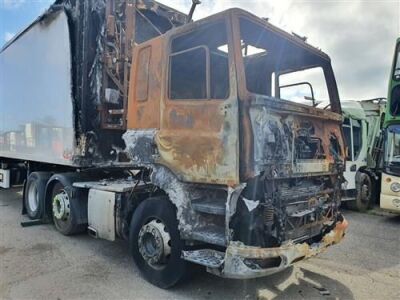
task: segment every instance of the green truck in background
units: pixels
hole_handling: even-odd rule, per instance
[[[389,81],[388,98],[382,133],[383,137],[382,166],[381,181],[380,204],[381,208],[397,213],[400,213],[400,36],[396,43],[395,51],[392,68]]]

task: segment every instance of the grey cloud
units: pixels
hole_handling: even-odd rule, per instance
[[[320,48],[331,56],[334,70],[337,78],[339,91],[342,99],[359,99],[386,96],[389,75],[394,48],[395,39],[400,35],[400,1],[363,1],[359,0],[349,1],[276,1],[255,0],[249,1],[232,0],[218,1],[204,1],[195,12],[195,18],[201,18],[225,9],[233,7],[239,7],[247,10],[261,17],[269,17],[272,23],[279,26],[288,31],[292,31],[308,37],[311,44]],[[189,11],[191,1],[176,1],[177,5],[169,3],[172,1],[161,1],[168,5],[176,7],[184,11]]]
[[[331,57],[337,78],[341,99],[357,99],[387,96],[387,86],[395,40],[399,34],[398,30],[400,2],[389,1],[383,2],[354,2],[350,4],[343,2],[297,4],[297,10],[302,10],[308,18],[303,30],[309,32],[313,43],[317,42]]]
[[[25,3],[25,0],[1,0],[0,3],[0,8],[9,9],[7,10],[15,9],[19,8],[21,5]]]

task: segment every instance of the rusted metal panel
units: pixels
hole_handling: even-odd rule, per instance
[[[171,100],[168,96],[168,82],[169,72],[168,64],[162,63],[169,61],[169,51],[161,51],[165,46],[165,42],[176,36],[193,29],[191,25],[182,29],[178,28],[172,33],[167,33],[163,37],[154,39],[138,47],[135,58],[142,47],[152,47],[149,82],[149,96],[147,101],[136,101],[136,91],[139,87],[135,85],[137,74],[140,70],[132,68],[132,81],[129,100],[128,129],[133,130],[137,128],[158,128],[155,139],[159,156],[154,162],[163,164],[174,172],[183,181],[233,185],[238,183],[238,108],[236,89],[236,78],[233,58],[229,57],[230,95],[227,100],[213,100],[209,99],[203,100],[194,99],[184,100]],[[227,30],[231,30],[227,23]]]
[[[165,107],[162,114],[162,127],[156,139],[161,158],[160,161],[170,168],[186,181],[198,182],[231,184],[237,182],[237,168],[236,164],[237,158],[237,144],[235,140],[237,137],[237,132],[230,132],[231,129],[236,127],[234,123],[236,119],[232,111],[234,108],[231,100],[227,100],[222,102],[212,101],[205,103],[192,103],[188,102],[174,103],[168,101],[167,99],[164,103]],[[226,116],[231,116],[230,120],[226,120]],[[230,109],[226,108],[230,105]]]
[[[159,147],[160,161],[175,172],[183,181],[233,185],[239,183],[238,168],[238,104],[236,86],[236,77],[233,56],[229,53],[229,68],[230,92],[227,100],[170,100],[168,94],[168,85],[163,86],[163,108],[161,112],[161,128],[156,140]],[[232,49],[230,20],[225,17],[228,36],[228,47]],[[172,38],[193,29],[190,27],[175,30]],[[217,16],[207,21],[211,22],[221,17]],[[167,78],[168,67],[164,73]],[[201,21],[196,27],[202,26]],[[168,52],[165,57],[168,62]]]
[[[137,63],[131,69],[131,78],[129,91],[128,112],[127,118],[128,124],[128,129],[160,129],[160,117],[161,91],[163,76],[163,60],[162,62],[163,54],[164,40],[161,38],[156,38],[135,47],[133,57],[135,57]],[[146,90],[146,97],[140,95],[139,90]],[[147,55],[142,56],[143,51],[147,51]],[[148,54],[149,62],[143,61],[147,59]],[[146,73],[146,67],[149,74],[143,74]]]

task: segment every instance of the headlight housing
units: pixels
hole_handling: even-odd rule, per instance
[[[395,182],[393,183],[392,183],[390,187],[393,192],[400,192],[400,183],[396,182]]]
[[[392,203],[395,207],[400,208],[400,199],[396,198],[397,199],[393,199],[392,202]]]

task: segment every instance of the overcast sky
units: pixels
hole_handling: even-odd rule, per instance
[[[400,34],[400,0],[350,0],[319,0],[246,0],[202,0],[195,13],[194,18],[198,19],[232,7],[239,7],[249,11],[261,17],[268,17],[271,23],[280,27],[289,32],[293,31],[308,38],[309,43],[320,48],[331,57],[338,84],[341,99],[365,99],[386,96],[391,61],[393,57],[395,40]],[[49,0],[0,0],[0,46],[8,40],[16,33],[31,22],[53,2]],[[191,0],[161,0],[160,2],[185,12],[190,10]]]

